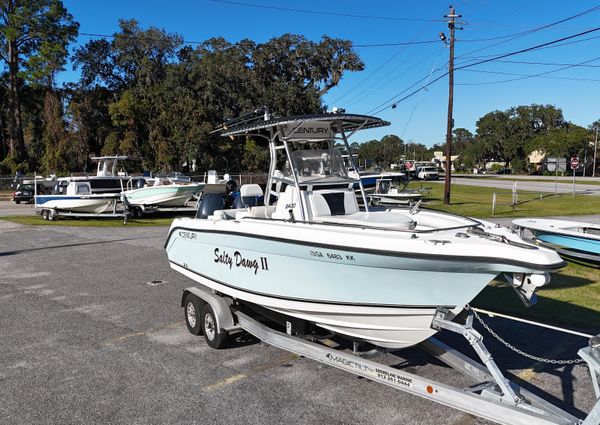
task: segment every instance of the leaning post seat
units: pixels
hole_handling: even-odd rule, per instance
[[[259,184],[245,184],[240,187],[240,191],[239,196],[236,197],[233,204],[233,208],[237,209],[257,206],[260,198],[263,197],[263,191]]]
[[[315,190],[311,192],[308,192],[308,197],[312,216],[316,217],[353,214],[359,211],[356,195],[353,189],[344,188],[346,189],[324,190]]]

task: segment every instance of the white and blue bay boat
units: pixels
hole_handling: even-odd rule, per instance
[[[109,209],[113,209],[120,198],[119,194],[110,193],[98,194],[92,193],[91,185],[89,181],[78,180],[67,183],[66,187],[61,186],[62,192],[44,195],[35,195],[34,200],[36,211],[53,211],[60,212],[81,213],[100,214]]]
[[[270,146],[271,162],[263,205],[224,210],[220,198],[210,210],[211,197],[207,196],[199,206],[198,218],[181,218],[173,221],[165,246],[171,267],[202,285],[240,305],[253,306],[315,325],[319,328],[382,347],[397,348],[415,345],[437,332],[431,325],[434,315],[441,311],[458,313],[499,274],[506,274],[515,287],[529,299],[534,289],[549,282],[549,273],[564,266],[565,262],[553,251],[525,242],[507,229],[465,217],[421,209],[370,210],[360,180],[348,174],[337,145],[343,144],[349,152],[348,138],[359,130],[389,125],[386,121],[374,117],[341,113],[274,118],[257,114],[256,119],[228,122],[222,135],[265,139]],[[354,184],[360,185],[365,210],[359,210]]]
[[[571,257],[593,262],[600,263],[600,225],[590,223],[565,220],[549,219],[536,219],[531,218],[523,219],[513,220],[513,224],[519,228],[529,230],[533,235],[536,240],[553,248],[566,257]]]

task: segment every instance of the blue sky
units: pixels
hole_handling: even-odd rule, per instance
[[[261,42],[288,32],[300,34],[317,41],[323,35],[353,40],[356,45],[428,40],[436,40],[440,31],[449,32],[441,17],[448,12],[448,1],[411,1],[357,0],[331,1],[239,0],[240,3],[343,14],[376,16],[389,19],[364,18],[286,11],[203,0],[173,0],[169,2],[154,0],[108,0],[98,1],[64,0],[64,4],[81,26],[79,32],[111,34],[117,31],[119,18],[137,19],[142,27],[155,26],[182,35],[185,40],[198,41],[221,36],[233,42],[246,38]],[[488,112],[525,104],[553,104],[561,108],[567,120],[586,126],[600,118],[600,30],[568,41],[565,45],[533,51],[507,58],[511,61],[570,64],[588,63],[538,77],[503,83],[499,81],[555,70],[567,66],[497,62],[491,62],[455,72],[454,126],[475,131],[477,119]],[[503,54],[568,36],[600,26],[600,10],[552,27],[521,36],[487,40],[524,32],[562,19],[599,5],[597,1],[458,0],[454,5],[465,23],[463,31],[457,31],[456,58],[457,65],[475,56]],[[326,105],[344,107],[348,112],[367,113],[421,79],[432,81],[444,70],[431,74],[432,69],[445,66],[449,52],[441,42],[409,46],[363,47],[357,49],[366,66],[363,72],[346,74],[341,83],[325,96]],[[431,145],[445,141],[448,84],[446,77],[422,91],[377,115],[392,122],[391,127],[366,131],[356,137],[355,141],[363,141],[389,134],[400,134],[403,139]],[[60,76],[62,81],[76,80],[78,74],[69,68]],[[85,44],[91,37],[79,36],[78,43]],[[397,18],[409,18],[417,20],[404,21]]]

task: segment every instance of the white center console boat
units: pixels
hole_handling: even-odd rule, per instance
[[[415,345],[438,332],[432,326],[433,317],[441,311],[457,314],[498,275],[504,274],[527,304],[535,289],[550,282],[549,273],[564,266],[565,262],[553,251],[527,243],[508,230],[490,223],[420,208],[370,211],[360,180],[348,174],[340,153],[340,144],[349,151],[348,138],[360,130],[390,125],[375,117],[339,113],[327,113],[275,119],[267,115],[228,123],[222,135],[267,140],[270,149],[271,161],[264,205],[211,211],[205,218],[174,219],[165,247],[171,267],[201,284],[233,300],[312,324],[322,329],[381,347],[400,348]],[[365,210],[360,210],[354,188],[358,183]]]

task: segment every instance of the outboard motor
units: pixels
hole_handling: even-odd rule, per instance
[[[235,192],[237,188],[237,183],[235,180],[231,179],[225,183],[226,194],[229,195],[233,192]]]
[[[204,194],[200,201],[199,201],[195,218],[204,219],[213,214],[215,210],[221,210],[225,208],[225,204],[222,194]]]

